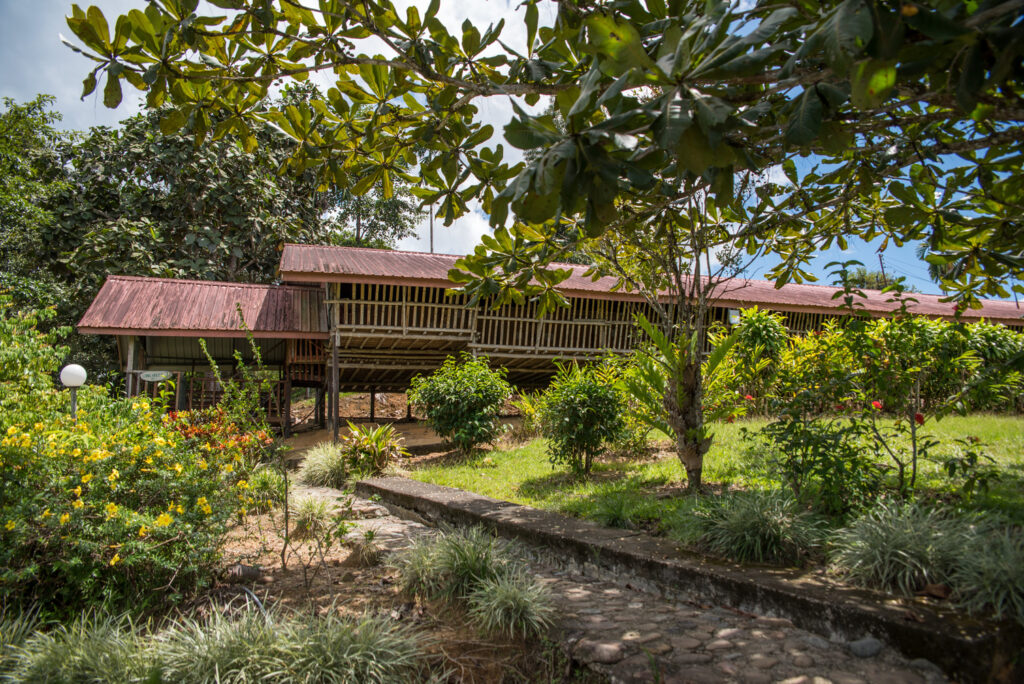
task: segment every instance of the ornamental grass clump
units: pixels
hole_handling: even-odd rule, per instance
[[[535,638],[541,636],[550,625],[554,610],[549,590],[523,571],[516,570],[478,583],[467,599],[469,614],[474,623],[484,632],[511,638]]]
[[[392,561],[399,572],[401,589],[407,594],[438,600],[447,600],[465,608],[474,624],[487,633],[528,638],[538,636],[549,625],[552,608],[551,598],[546,589],[530,576],[521,550],[515,545],[497,539],[480,527],[464,530],[448,530],[434,539],[419,540]]]
[[[253,498],[253,510],[257,512],[267,512],[284,502],[286,485],[284,476],[277,467],[265,464],[254,471],[248,480],[250,493]]]
[[[671,525],[671,534],[685,543],[693,544],[713,554],[736,561],[779,564],[798,565],[819,554],[823,542],[824,522],[821,518],[806,510],[794,499],[782,491],[737,493],[703,501],[693,508],[681,510]]]
[[[957,604],[970,613],[992,612],[997,618],[1008,617],[1024,626],[1024,531],[1018,526],[1005,526],[974,535],[959,555],[951,579],[956,595]]]
[[[409,454],[401,445],[402,439],[392,425],[368,426],[358,426],[349,422],[349,434],[343,436],[340,448],[345,460],[345,467],[354,475],[360,477],[373,476],[382,473],[389,465]]]
[[[305,458],[298,472],[298,480],[303,484],[311,486],[338,488],[344,488],[348,478],[348,468],[345,455],[340,446],[326,442],[322,442],[309,449],[305,454]]]
[[[310,496],[294,501],[290,506],[290,512],[292,527],[291,536],[296,539],[322,539],[329,530],[332,520],[327,503],[321,499]]]
[[[127,617],[88,613],[67,624],[60,624],[47,631],[36,631],[29,635],[22,635],[21,642],[9,650],[0,670],[0,680],[19,683],[42,682],[79,682],[119,684],[123,682],[161,681],[150,652],[144,647],[131,622]]]
[[[909,595],[927,584],[949,583],[960,558],[979,533],[979,528],[969,520],[946,514],[938,510],[915,503],[904,504],[884,499],[831,537],[831,565],[836,572],[855,584]]]

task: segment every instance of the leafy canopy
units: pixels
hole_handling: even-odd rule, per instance
[[[694,0],[616,0],[559,4],[553,23],[541,26],[536,1],[525,1],[526,46],[503,42],[504,19],[489,26],[448,27],[438,18],[439,0],[401,12],[390,1],[213,0],[221,15],[198,13],[198,0],[157,0],[110,23],[98,9],[73,7],[68,23],[94,68],[85,79],[85,95],[102,85],[106,105],[119,105],[124,82],[146,91],[150,108],[167,106],[161,123],[168,134],[190,123],[201,139],[236,136],[248,151],[256,148],[262,122],[270,122],[298,143],[287,165],[363,194],[379,183],[388,197],[397,178],[420,184],[414,192],[450,223],[479,199],[496,230],[476,256],[462,262],[462,280],[475,295],[514,298],[523,290],[556,304],[552,287],[567,274],[546,265],[581,238],[657,224],[707,189],[728,212],[734,241],[746,251],[771,250],[781,258],[770,275],[780,281],[810,279],[805,266],[815,252],[855,237],[892,243],[926,241],[932,263],[957,265],[946,284],[964,296],[1007,293],[1006,281],[1024,266],[1020,208],[1024,201],[1020,128],[1023,30],[1016,2],[847,0],[791,5]],[[479,99],[511,96],[517,114],[504,130],[504,140],[522,150],[542,150],[523,165],[509,166],[490,126],[480,121]],[[283,79],[306,80],[312,73],[331,74],[335,82],[325,95],[287,106],[267,106],[270,84]],[[738,173],[762,173],[778,168],[785,180],[760,179],[752,200],[735,183]],[[536,103],[543,95],[553,98],[565,129],[546,113],[532,115],[518,102]],[[432,152],[413,175],[419,145]]]

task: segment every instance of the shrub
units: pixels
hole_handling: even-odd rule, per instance
[[[958,604],[969,612],[992,611],[997,618],[1007,616],[1024,626],[1024,535],[1019,527],[1006,527],[974,535],[962,549],[951,577]]]
[[[474,623],[485,632],[510,637],[534,638],[541,636],[550,625],[553,612],[551,597],[546,587],[538,583],[526,573],[518,571],[504,574],[479,582],[468,597],[469,614]]]
[[[427,425],[447,443],[467,454],[481,444],[492,443],[501,430],[497,420],[501,408],[511,395],[511,387],[505,380],[506,369],[490,369],[486,358],[475,358],[463,352],[459,357],[449,356],[438,370],[428,377],[418,376],[412,380],[409,398],[416,408],[425,414]]]
[[[345,455],[340,447],[327,442],[323,442],[316,445],[308,450],[298,473],[298,478],[301,483],[312,486],[343,488],[348,478],[348,470]]]
[[[589,474],[595,456],[600,453],[604,445],[618,438],[624,431],[622,396],[614,386],[599,382],[591,367],[561,366],[544,395],[539,410],[543,434],[548,440],[548,449],[552,462],[566,464],[577,474]]]
[[[753,492],[735,494],[704,500],[693,509],[680,511],[670,533],[685,543],[692,543],[716,555],[740,562],[791,564],[798,565],[818,552],[822,545],[824,525],[821,519],[802,509],[796,500],[780,492]]]
[[[766,426],[758,433],[743,432],[745,441],[764,444],[767,448],[767,461],[797,498],[803,500],[828,513],[841,513],[864,504],[877,496],[882,470],[870,459],[865,425],[852,421],[823,419],[809,420],[799,416],[785,417]]]
[[[882,501],[833,535],[831,561],[834,570],[856,584],[898,592],[908,596],[926,584],[949,583],[959,556],[978,532],[968,521],[915,503],[901,505],[891,501]]]
[[[351,472],[363,475],[378,475],[390,464],[408,453],[400,444],[402,440],[392,425],[382,425],[378,427],[366,426],[357,426],[349,423],[349,433],[343,437],[341,448],[346,468]]]
[[[541,428],[538,412],[541,396],[541,392],[522,392],[511,404],[519,413],[521,419],[518,425],[514,426],[509,437],[515,442],[525,442],[540,436]]]

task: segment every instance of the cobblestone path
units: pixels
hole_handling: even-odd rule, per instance
[[[807,684],[930,684],[948,681],[937,667],[925,660],[909,661],[882,643],[869,637],[850,643],[834,642],[796,627],[787,619],[753,615],[720,606],[699,605],[658,595],[630,585],[628,576],[616,581],[588,577],[572,569],[558,568],[544,562],[543,551],[530,563],[536,577],[550,589],[555,600],[558,619],[555,634],[576,660],[616,682],[706,683],[717,682]],[[399,551],[417,536],[436,533],[433,527],[394,516],[383,506],[358,497],[353,500],[353,509],[361,518],[351,535],[355,537],[372,528],[385,552]],[[340,493],[336,490],[301,487],[296,493],[336,501]]]

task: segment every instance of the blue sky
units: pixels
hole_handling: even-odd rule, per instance
[[[0,95],[24,102],[41,92],[56,96],[56,108],[63,116],[62,128],[82,129],[97,125],[113,125],[139,110],[143,98],[126,85],[124,103],[116,110],[107,110],[101,102],[101,89],[83,101],[80,97],[82,80],[90,68],[88,61],[61,44],[59,34],[72,37],[63,20],[72,3],[65,0],[0,0]],[[479,26],[505,18],[507,26],[502,36],[508,44],[525,43],[525,30],[513,14],[516,3],[505,0],[475,0],[471,2],[441,2],[441,19],[449,26],[460,24],[467,16]],[[472,250],[481,235],[488,230],[486,215],[477,209],[448,228],[435,220],[435,249],[440,252],[463,254]],[[885,270],[889,276],[905,276],[908,283],[923,292],[939,293],[938,287],[927,278],[926,265],[915,257],[913,244],[900,248],[890,247],[884,252]],[[827,283],[827,262],[857,259],[871,269],[879,268],[877,246],[857,240],[844,252],[837,248],[820,253],[810,269],[821,277],[820,283]],[[512,114],[509,102],[492,98],[481,104],[481,117],[500,131]],[[109,20],[134,7],[144,7],[144,0],[92,0],[82,5],[95,4],[102,9]],[[418,237],[404,241],[399,248],[426,251],[428,247],[427,221],[423,221],[418,230]],[[746,277],[762,277],[771,264],[762,259],[746,272]]]

